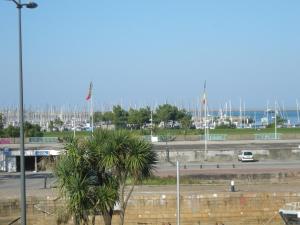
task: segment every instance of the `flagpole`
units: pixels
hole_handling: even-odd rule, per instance
[[[207,159],[207,139],[208,133],[207,126],[208,128],[207,119],[207,103],[206,88],[206,82],[205,80],[204,87],[204,95],[203,99],[204,103],[204,114],[205,118],[204,127],[205,125],[204,129],[205,135],[204,133],[205,137],[205,152],[204,158],[205,162]]]
[[[177,214],[176,212],[177,218],[177,225],[180,225],[180,180],[179,167],[179,163],[178,158],[176,164],[176,168],[177,186],[176,184],[177,189],[176,193],[177,193],[176,197],[177,201]]]
[[[88,118],[89,118],[90,124],[92,135],[93,135],[94,126],[93,111],[93,98],[92,91],[93,85],[91,81],[90,84],[88,94],[86,98],[87,101],[91,100],[90,101],[90,111],[89,109],[90,113],[89,111],[90,114]]]
[[[275,110],[275,114],[274,112],[275,116],[275,138],[277,141],[277,111],[276,106],[277,108],[277,103],[275,100],[275,108],[274,106]]]
[[[94,130],[94,126],[93,111],[93,96],[91,93],[91,124],[92,128],[91,126],[92,135]]]
[[[207,112],[206,99],[205,101],[205,106],[204,104],[205,110],[204,108],[205,112],[205,160],[207,160]]]
[[[153,110],[151,110],[151,140],[152,142],[153,130]]]

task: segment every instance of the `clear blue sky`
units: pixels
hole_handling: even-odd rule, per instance
[[[24,101],[26,105],[84,105],[89,83],[92,79],[94,86],[94,99],[97,104],[153,104],[167,101],[171,103],[177,102],[195,104],[202,94],[204,80],[207,80],[208,100],[211,106],[216,108],[226,101],[231,100],[233,105],[238,107],[240,97],[246,102],[246,107],[257,108],[266,106],[266,100],[282,102],[288,107],[295,107],[297,97],[300,101],[300,0],[283,1],[279,0],[205,0],[122,0],[110,1],[94,0],[90,1],[76,0],[35,0],[40,5],[36,10],[23,9],[24,83]],[[12,2],[0,0],[0,106],[18,105],[18,55],[17,10]]]

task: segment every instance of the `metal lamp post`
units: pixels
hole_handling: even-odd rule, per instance
[[[21,0],[15,1],[17,0],[10,0],[15,3],[18,10],[18,16],[19,38],[19,110],[20,132],[20,158],[21,166],[20,164],[21,172],[21,182],[20,189],[21,199],[20,203],[21,211],[21,223],[22,225],[26,225],[26,195],[25,170],[25,164],[24,143],[24,120],[23,99],[23,73],[22,52],[22,24],[21,9],[24,7],[31,9],[35,9],[38,5],[34,2],[30,2],[25,4],[21,3]]]

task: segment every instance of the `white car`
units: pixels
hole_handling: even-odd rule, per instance
[[[254,161],[253,154],[251,151],[245,150],[243,151],[241,151],[238,155],[238,160],[243,162],[250,161]]]

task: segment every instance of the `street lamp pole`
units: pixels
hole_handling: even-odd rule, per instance
[[[26,193],[25,170],[25,155],[24,150],[25,152],[24,139],[24,112],[23,105],[24,107],[23,100],[23,70],[22,47],[22,10],[21,10],[24,6],[31,9],[35,8],[39,5],[33,2],[30,2],[26,4],[21,4],[21,0],[15,1],[17,0],[10,0],[15,3],[18,10],[18,22],[19,44],[19,112],[20,134],[20,165],[21,173],[20,192],[21,196],[20,200],[21,216],[21,225],[26,225]]]
[[[22,49],[22,11],[21,0],[19,0],[19,4],[17,6],[18,10],[18,14],[19,36],[19,105],[20,137],[20,149],[21,177],[20,188],[21,200],[20,204],[21,210],[21,225],[26,225],[26,191],[25,170],[25,155],[24,150],[25,152],[24,139],[24,120],[23,99],[23,70]]]

